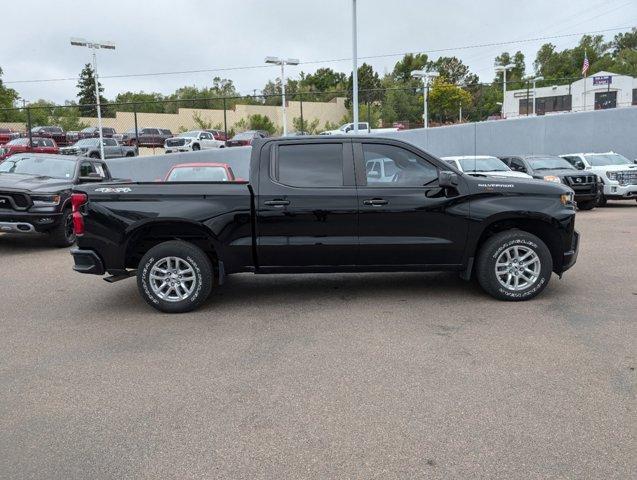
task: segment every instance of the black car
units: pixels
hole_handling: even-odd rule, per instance
[[[53,246],[67,247],[73,244],[76,238],[73,223],[71,196],[72,187],[81,183],[98,182],[111,179],[107,166],[102,160],[62,155],[26,154],[14,154],[0,164],[0,233],[48,233]]]
[[[498,157],[513,170],[526,173],[537,179],[563,184],[573,189],[578,208],[582,210],[592,210],[598,203],[603,186],[597,175],[591,172],[578,170],[567,161],[559,156],[549,155],[514,155]]]
[[[226,275],[239,272],[278,273],[388,271],[456,271],[467,281],[475,274],[482,288],[497,299],[518,301],[533,298],[547,286],[553,271],[560,276],[576,262],[579,234],[574,230],[575,212],[572,190],[563,185],[526,179],[469,176],[409,143],[375,136],[310,136],[256,140],[251,149],[199,152],[199,157],[218,162],[240,153],[250,160],[249,181],[187,182],[136,182],[75,186],[72,200],[77,207],[78,249],[72,250],[77,272],[102,275],[108,272],[110,282],[136,275],[139,292],[150,305],[165,312],[184,312],[202,305],[214,287],[223,283]],[[397,173],[381,182],[371,182],[364,164],[371,159],[390,159]]]

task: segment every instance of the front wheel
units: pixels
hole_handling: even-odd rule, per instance
[[[578,202],[577,206],[579,210],[592,210],[597,205],[597,201],[595,200],[588,200],[590,201]]]
[[[482,288],[496,299],[512,301],[518,301],[531,299],[543,291],[549,283],[553,267],[550,251],[543,241],[536,236],[527,232],[519,230],[510,230],[496,234],[487,240],[481,248],[477,258],[476,271],[477,278]]]
[[[597,204],[597,206],[601,207],[605,207],[607,204],[607,198],[602,194],[599,198]]]
[[[72,215],[71,209],[68,208],[63,211],[61,222],[49,233],[49,239],[51,244],[56,247],[63,248],[72,246],[76,240],[76,236],[74,230]]]
[[[194,144],[192,147],[192,151],[199,151],[200,149],[200,145],[198,144]]]
[[[168,241],[151,248],[144,256],[140,262],[138,269],[137,282],[140,293],[147,303],[158,310],[169,313],[181,313],[191,311],[199,307],[208,297],[212,289],[212,265],[207,255],[195,245],[182,241]]]

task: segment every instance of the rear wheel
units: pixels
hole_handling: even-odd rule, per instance
[[[578,202],[577,206],[579,210],[591,210],[596,207],[597,202],[594,200],[588,200],[590,201]]]
[[[190,243],[182,241],[168,241],[151,248],[143,257],[138,268],[137,282],[140,293],[149,305],[163,312],[172,313],[181,313],[191,311],[199,307],[208,297],[212,289],[212,266],[208,257],[201,249]]]
[[[479,251],[476,267],[476,276],[482,288],[493,297],[501,300],[518,301],[530,299],[538,295],[548,285],[551,275],[553,266],[550,251],[543,241],[536,236],[527,232],[519,230],[510,230],[496,234],[485,242]]]
[[[76,237],[74,229],[71,209],[66,208],[63,213],[61,221],[49,234],[50,243],[54,246],[62,248],[71,246],[75,243]]]

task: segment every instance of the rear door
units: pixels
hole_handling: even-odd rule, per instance
[[[354,140],[353,142],[358,185],[359,219],[359,260],[361,265],[396,266],[412,266],[441,265],[456,266],[462,262],[468,226],[466,218],[469,204],[462,201],[461,195],[447,196],[438,184],[438,172],[442,167],[415,149],[381,140]],[[372,165],[377,161],[382,162],[392,170],[378,177],[374,170],[364,167]]]
[[[266,144],[261,154],[259,176],[257,214],[257,255],[260,266],[277,268],[314,266],[321,267],[353,265],[357,264],[357,194],[355,184],[351,141],[309,140],[305,142],[296,141]]]

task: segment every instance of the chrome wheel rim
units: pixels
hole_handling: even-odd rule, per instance
[[[518,291],[527,289],[537,282],[541,269],[541,264],[538,254],[532,249],[525,246],[516,245],[506,249],[499,255],[495,265],[495,273],[500,285],[510,291]]]
[[[149,275],[149,280],[151,288],[154,294],[161,299],[170,302],[177,302],[185,300],[191,296],[195,289],[196,285],[196,277],[194,267],[187,261],[178,257],[171,256],[162,258],[155,263],[152,268]]]

